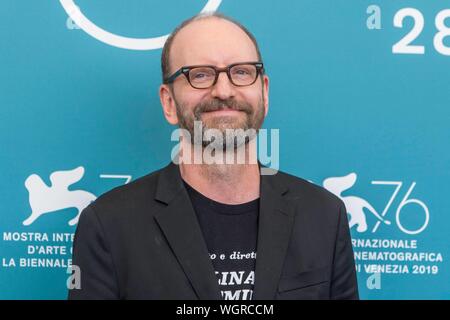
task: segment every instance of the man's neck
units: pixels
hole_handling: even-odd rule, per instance
[[[183,180],[196,190],[205,196],[215,201],[228,204],[239,204],[251,201],[259,198],[259,189],[260,179],[259,168],[257,164],[208,165],[204,164],[199,165],[193,164],[180,164],[180,170]]]
[[[180,163],[179,168],[183,180],[196,190],[205,196],[217,202],[228,204],[239,204],[249,202],[260,197],[260,173],[258,163],[254,164],[188,164]]]

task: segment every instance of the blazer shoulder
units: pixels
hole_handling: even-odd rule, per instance
[[[144,203],[148,203],[149,199],[153,199],[160,173],[164,169],[159,169],[159,170],[152,172],[133,181],[127,184],[116,187],[102,194],[94,201],[89,205],[93,210],[99,214],[106,212],[111,212],[120,211],[125,208],[131,208],[139,206]]]
[[[324,204],[325,205],[333,207],[337,207],[344,206],[343,201],[337,196],[325,188],[305,179],[282,171],[278,171],[278,173],[273,177],[283,184],[289,189],[288,193],[290,198],[305,198],[311,201]]]

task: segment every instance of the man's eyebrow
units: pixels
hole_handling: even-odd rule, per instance
[[[201,62],[197,63],[195,62],[191,62],[179,65],[178,68],[173,68],[176,70],[184,66],[195,66],[199,65],[200,66],[204,66],[208,65],[209,66],[213,66],[221,68],[222,67],[226,67],[230,65],[238,63],[254,62],[258,62],[261,61],[257,58],[238,59],[234,59],[229,61],[225,63],[218,63],[208,59],[208,58],[203,59],[200,59]]]

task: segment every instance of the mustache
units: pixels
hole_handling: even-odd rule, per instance
[[[250,114],[254,111],[250,104],[243,102],[239,102],[234,99],[227,99],[223,100],[219,99],[214,99],[209,101],[203,102],[197,105],[194,109],[194,113],[197,117],[202,113],[206,112],[217,111],[225,109],[229,109],[233,110],[240,111]]]

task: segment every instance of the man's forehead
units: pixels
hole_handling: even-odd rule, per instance
[[[193,22],[181,29],[174,39],[171,50],[171,61],[172,69],[175,70],[184,65],[207,64],[219,65],[224,64],[224,65],[236,62],[255,61],[258,59],[256,48],[249,36],[237,25],[227,20],[216,17],[208,17]]]

